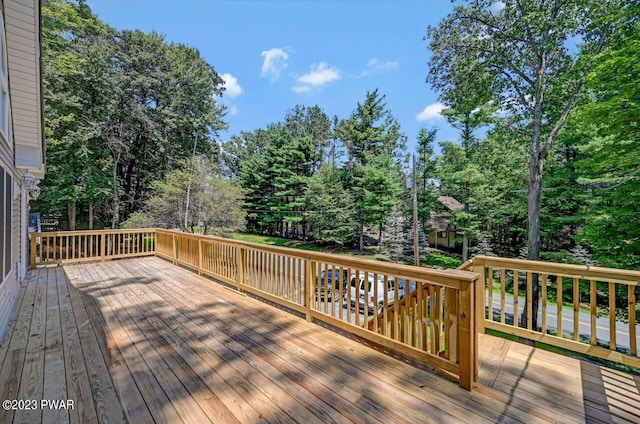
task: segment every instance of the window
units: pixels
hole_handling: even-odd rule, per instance
[[[3,253],[0,258],[0,280],[3,281],[10,272],[12,263],[11,235],[12,213],[12,194],[13,182],[10,174],[0,167],[0,244]]]

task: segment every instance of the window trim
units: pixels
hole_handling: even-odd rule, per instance
[[[0,246],[3,252],[0,258],[0,285],[4,283],[13,269],[13,251],[12,247],[13,239],[12,237],[13,233],[13,200],[14,180],[12,174],[4,168],[0,166],[0,227],[3,231],[0,231]]]

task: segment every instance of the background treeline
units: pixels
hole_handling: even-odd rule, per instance
[[[427,81],[440,92],[446,118],[458,131],[458,139],[441,142],[435,129],[424,128],[415,136],[415,151],[407,150],[407,137],[385,103],[385,95],[374,89],[364,95],[348,117],[330,117],[319,106],[293,106],[279,122],[218,141],[217,131],[225,128],[224,109],[217,101],[224,91],[222,79],[191,47],[166,43],[158,34],[113,30],[98,20],[84,3],[44,0],[43,5],[43,39],[48,171],[37,207],[42,212],[67,216],[71,228],[77,216],[82,225],[131,226],[150,225],[209,232],[221,227],[360,248],[377,242],[393,260],[410,256],[405,247],[411,244],[411,155],[415,154],[421,243],[424,248],[430,214],[443,211],[437,196],[454,196],[465,208],[452,214],[451,222],[459,229],[463,256],[479,253],[593,263],[617,267],[640,268],[640,107],[640,29],[638,5],[632,2],[505,2],[505,8],[492,12],[493,1],[471,1],[455,9],[439,26],[428,29],[426,40],[431,51]],[[538,235],[530,223],[539,220]]]

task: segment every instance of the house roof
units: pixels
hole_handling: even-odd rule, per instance
[[[449,196],[439,196],[437,200],[442,204],[448,209],[451,211],[457,211],[462,210],[464,209],[464,205],[454,198]]]

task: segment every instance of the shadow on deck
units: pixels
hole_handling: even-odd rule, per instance
[[[397,360],[305,320],[224,287],[160,259],[146,258],[38,269],[30,273],[21,293],[0,349],[0,398],[29,400],[37,408],[0,411],[0,422],[217,422],[358,422],[362,423],[467,422],[640,422],[640,377],[486,335],[480,337],[480,382],[471,393],[429,371]],[[42,405],[41,400],[73,400],[73,409],[53,409]]]

